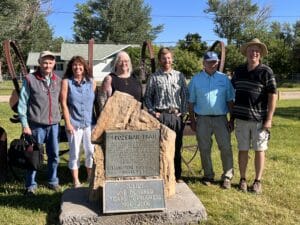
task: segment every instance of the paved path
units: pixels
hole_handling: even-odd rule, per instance
[[[1,96],[0,97],[0,102],[9,102],[9,100],[10,96],[5,96],[7,95],[3,96],[5,95]]]
[[[300,91],[294,91],[292,92],[279,92],[278,98],[279,100],[288,99],[300,99]]]
[[[287,99],[300,99],[300,91],[292,91],[290,92],[279,92],[278,99],[282,100]],[[9,102],[9,100],[10,96],[6,95],[2,95],[1,97],[0,95],[0,102]]]

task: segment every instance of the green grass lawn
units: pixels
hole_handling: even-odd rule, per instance
[[[198,152],[191,166],[196,175],[192,175],[183,163],[183,171],[184,179],[188,185],[204,204],[208,214],[208,220],[200,224],[222,224],[226,225],[255,224],[259,225],[272,224],[300,224],[300,175],[299,171],[300,163],[300,100],[279,100],[276,112],[273,125],[270,144],[267,154],[266,166],[262,182],[263,186],[263,193],[260,195],[255,195],[251,193],[243,193],[237,190],[237,185],[239,181],[239,176],[237,160],[237,150],[235,137],[232,134],[232,140],[234,156],[234,163],[235,175],[233,179],[233,187],[229,190],[223,190],[217,184],[209,187],[202,185],[199,180],[202,175],[200,161]],[[45,169],[39,173],[38,179],[40,184],[37,196],[30,199],[26,198],[22,195],[23,189],[23,183],[12,179],[8,182],[0,185],[0,224],[25,224],[58,224],[58,219],[60,207],[60,201],[62,193],[54,193],[45,188],[43,184],[46,179]],[[9,117],[14,114],[9,108],[7,103],[0,103],[0,125],[6,129],[9,141],[19,136],[21,131],[19,124],[13,124],[9,122]],[[59,175],[62,187],[67,190],[71,185],[71,179],[70,174],[67,168],[67,153],[61,157],[59,171]],[[213,160],[216,178],[220,177],[222,172],[219,151],[214,143],[213,150]],[[254,174],[253,165],[253,152],[251,152],[248,168],[248,176],[249,182],[253,181]],[[196,143],[194,136],[186,136],[184,139],[184,146],[194,146]],[[192,151],[185,150],[183,153],[185,159],[192,157]],[[81,170],[83,180],[85,177],[84,170]],[[22,178],[23,171],[17,171]],[[62,149],[67,149],[66,145],[62,144]]]
[[[13,82],[9,80],[4,81],[0,82],[0,95],[11,95],[12,91],[13,90],[14,90]],[[20,88],[22,86],[22,82],[20,81],[19,80],[19,84]]]

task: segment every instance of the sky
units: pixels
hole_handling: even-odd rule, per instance
[[[148,4],[151,8],[152,26],[156,26],[160,24],[164,24],[164,31],[160,33],[153,43],[159,45],[164,45],[168,46],[175,45],[178,40],[183,40],[188,33],[197,33],[202,37],[202,41],[206,41],[210,45],[216,40],[222,40],[213,32],[214,26],[212,17],[203,12],[207,7],[206,0],[144,0],[145,4]],[[86,0],[52,0],[51,8],[53,12],[47,18],[48,22],[54,31],[54,36],[58,37],[60,36],[67,40],[71,40],[73,36],[73,32],[72,28],[74,19],[73,14],[75,11],[77,2],[81,4],[86,2]],[[260,7],[266,5],[271,6],[272,11],[270,21],[277,21],[281,23],[287,22],[294,25],[297,20],[300,20],[300,0],[252,0],[252,3],[258,3]]]

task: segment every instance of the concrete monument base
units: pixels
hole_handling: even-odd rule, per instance
[[[102,225],[131,225],[136,224],[141,225],[145,224],[150,225],[150,224],[161,225],[159,224],[167,225],[174,224],[178,225],[185,224],[196,224],[200,221],[207,219],[207,214],[205,208],[201,202],[185,183],[178,183],[176,186],[176,194],[166,200],[166,208],[164,211],[154,212],[140,212],[117,214],[103,214],[100,206],[100,202],[88,202],[88,188],[68,189],[63,193],[61,207],[61,213],[59,217],[60,224],[65,225],[72,225],[76,224],[87,225],[95,224]]]

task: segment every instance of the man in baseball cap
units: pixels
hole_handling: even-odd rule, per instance
[[[212,51],[209,51],[205,53],[203,59],[204,57],[204,61],[219,61],[219,59],[217,53]]]
[[[211,156],[212,146],[212,135],[214,134],[220,150],[223,169],[223,172],[221,176],[222,182],[221,187],[228,190],[231,186],[231,180],[233,176],[233,157],[231,145],[230,133],[231,131],[228,126],[227,115],[231,110],[234,98],[234,90],[228,76],[218,71],[219,58],[216,52],[209,51],[204,54],[203,60],[204,70],[193,76],[189,84],[189,112],[191,123],[191,129],[195,131],[200,152],[201,161],[204,171],[204,175],[201,182],[205,185],[209,185],[214,182],[215,175]]]
[[[54,53],[53,53],[50,51],[44,51],[40,52],[40,53],[38,61],[40,64],[41,59],[47,56],[53,59],[55,59],[55,57]]]
[[[59,180],[57,175],[57,171],[59,162],[59,145],[58,141],[59,129],[59,123],[61,119],[59,97],[61,86],[61,78],[53,72],[55,65],[55,55],[49,51],[42,51],[38,59],[39,67],[36,72],[28,74],[23,81],[18,106],[18,112],[24,134],[28,135],[32,135],[35,140],[38,144],[44,144],[45,142],[48,164],[48,188],[55,191],[60,191]],[[25,195],[32,196],[35,194],[37,187],[36,177],[37,171],[35,170],[28,169],[26,173],[25,188]]]

